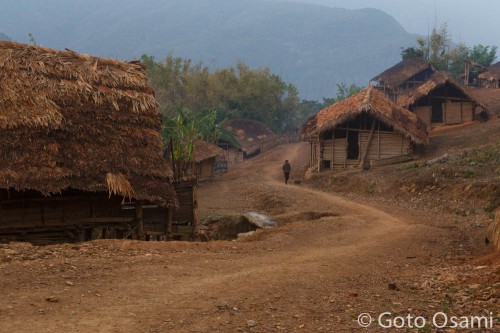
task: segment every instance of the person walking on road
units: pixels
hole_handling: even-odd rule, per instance
[[[289,177],[291,170],[291,166],[288,160],[287,159],[282,167],[285,179],[285,184],[289,183],[288,182]]]

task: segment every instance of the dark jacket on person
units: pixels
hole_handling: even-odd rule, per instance
[[[284,173],[290,173],[291,169],[291,167],[290,163],[285,163],[282,168]]]

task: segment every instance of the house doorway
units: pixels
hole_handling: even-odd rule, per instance
[[[432,99],[431,102],[432,113],[431,118],[431,122],[434,123],[443,123],[443,112],[442,101],[440,100]]]
[[[348,146],[347,155],[347,159],[356,160],[360,159],[359,158],[359,134],[356,130],[356,132],[353,131],[349,131],[347,137]]]

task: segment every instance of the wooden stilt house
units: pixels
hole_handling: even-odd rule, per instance
[[[451,78],[445,73],[437,70],[426,60],[418,58],[404,60],[370,80],[377,83],[375,87],[384,93],[399,105],[415,113],[427,126],[429,130],[437,126],[459,124],[475,120],[480,113],[485,111],[485,107],[471,94],[467,88]]]
[[[382,93],[373,87],[369,87],[361,92],[322,110],[308,120],[301,130],[302,140],[310,142],[311,147],[310,160],[310,167],[312,171],[334,170],[352,168],[365,168],[371,166],[395,163],[411,159],[415,146],[428,144],[428,139],[425,124],[412,113],[397,105]]]
[[[0,41],[0,239],[55,241],[77,241],[95,238],[114,238],[133,237],[141,239],[167,235],[176,196],[172,183],[172,171],[162,155],[162,143],[160,135],[161,121],[153,91],[140,64],[99,58],[68,51],[61,51],[4,41]]]

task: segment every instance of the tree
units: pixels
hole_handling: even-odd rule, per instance
[[[474,46],[473,46],[469,53],[469,59],[482,66],[487,67],[491,66],[494,61],[496,57],[497,46],[484,46],[479,44]]]
[[[142,56],[141,61],[145,65],[149,79],[155,90],[157,98],[162,106],[163,112],[166,117],[175,117],[178,109],[186,108],[195,113],[200,112],[205,109],[216,109],[218,120],[236,117],[246,117],[264,122],[277,133],[297,127],[304,120],[296,87],[283,81],[278,75],[272,74],[269,68],[251,69],[243,63],[238,63],[235,68],[231,67],[210,72],[208,68],[200,63],[193,65],[189,59],[182,59],[169,54],[164,61],[157,62],[154,58],[146,55]]]
[[[424,56],[424,51],[415,47],[409,47],[405,49],[402,48],[401,56],[403,60],[414,58],[423,58]]]
[[[402,50],[401,55],[403,59],[407,59],[421,57],[429,61],[436,69],[446,71],[453,77],[457,79],[464,71],[464,64],[467,59],[485,67],[489,67],[496,58],[497,46],[484,46],[480,44],[469,48],[462,42],[451,48],[451,40],[445,23],[438,29],[434,28],[427,39],[419,38],[416,40],[417,46],[407,48]]]
[[[337,94],[334,100],[336,102],[342,101],[343,100],[361,91],[363,88],[358,86],[354,84],[352,84],[348,86],[344,83],[340,83],[342,84],[337,84]]]
[[[458,79],[461,74],[464,73],[465,67],[465,62],[469,57],[469,48],[464,45],[463,43],[459,43],[454,49],[450,50],[448,58],[449,58],[449,62],[447,71],[450,75],[456,79]]]
[[[28,33],[29,41],[29,43],[33,45],[33,46],[37,46],[37,43],[35,38],[33,34],[32,33]]]
[[[176,171],[176,176],[181,177],[189,175],[191,172],[194,160],[194,154],[196,147],[196,140],[201,140],[215,144],[220,139],[227,141],[236,147],[240,147],[237,141],[235,133],[223,127],[223,122],[217,122],[217,111],[213,109],[206,109],[201,112],[196,113],[186,108],[182,109],[178,108],[173,116],[169,117],[164,117],[163,124],[162,134],[165,145],[167,147],[168,157],[173,159],[174,170]]]

